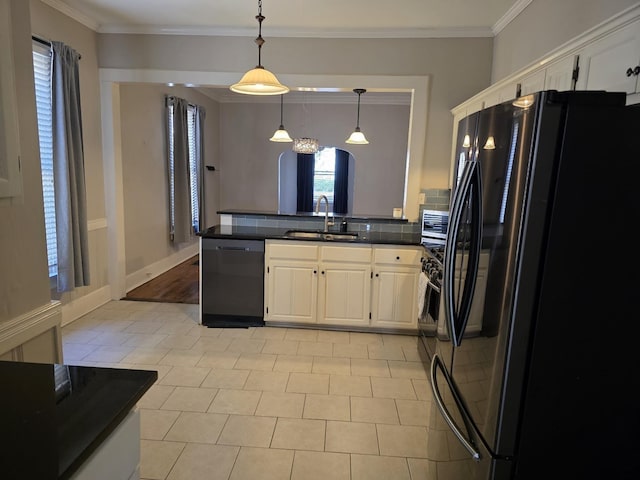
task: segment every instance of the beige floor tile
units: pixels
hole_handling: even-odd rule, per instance
[[[255,339],[276,340],[283,340],[285,336],[287,328],[266,326],[262,328],[255,328],[252,333],[251,338]]]
[[[303,414],[303,418],[334,420],[342,420],[347,421],[351,420],[349,396],[345,396],[331,395],[307,394]]]
[[[195,387],[199,386],[209,373],[211,369],[202,367],[194,367],[174,366],[158,383],[163,385],[184,386],[191,386]]]
[[[351,456],[351,480],[410,480],[410,474],[406,459],[402,458],[353,454]]]
[[[329,394],[334,395],[363,396],[371,397],[372,393],[370,377],[358,376],[330,375],[330,383]]]
[[[190,322],[175,320],[177,321],[166,322],[161,328],[157,330],[156,334],[165,334],[173,336],[180,336],[189,335],[193,334],[193,332],[198,330],[198,326]]]
[[[85,343],[92,345],[107,346],[122,346],[128,340],[132,338],[132,334],[119,332],[103,332],[91,339]]]
[[[251,416],[231,415],[225,425],[218,441],[219,444],[257,447],[269,447],[275,426],[276,421],[276,417],[257,417]]]
[[[269,354],[288,355],[294,355],[297,353],[299,341],[291,341],[275,339],[267,339],[261,353]]]
[[[196,365],[202,356],[201,352],[193,350],[175,349],[171,349],[158,363],[160,364],[176,366],[196,366]]]
[[[325,450],[333,452],[354,453],[378,455],[379,452],[376,428],[375,424],[369,423],[348,422],[336,421],[327,421]]]
[[[331,357],[333,350],[333,344],[325,342],[316,342],[300,341],[298,347],[298,353],[303,355],[320,356]]]
[[[277,392],[284,392],[289,378],[289,373],[285,372],[277,372],[253,370],[248,377],[244,387],[245,390],[253,390]]]
[[[218,480],[226,480],[228,479],[238,454],[239,448],[230,446],[218,445],[188,444],[176,462],[174,466],[166,480],[193,480],[197,479]]]
[[[273,368],[274,371],[291,372],[310,373],[312,368],[313,360],[313,356],[291,355],[281,355],[279,354]]]
[[[147,391],[138,402],[137,405],[139,408],[154,409],[159,409],[176,387],[154,384]]]
[[[382,339],[381,335],[376,333],[356,332],[350,332],[350,343],[355,344],[361,344],[365,345],[374,344],[382,344]]]
[[[269,371],[273,370],[273,367],[277,356],[272,354],[249,354],[243,353],[238,359],[234,367],[237,369],[258,370]]]
[[[230,414],[243,415],[254,415],[257,405],[260,399],[262,392],[258,391],[254,391],[227,389],[220,389],[214,399],[209,408],[209,412]]]
[[[351,371],[350,360],[349,358],[337,358],[316,356],[318,357],[314,357],[312,368],[312,373],[324,373],[342,375],[350,375]]]
[[[196,342],[198,340],[197,337],[185,335],[167,335],[167,338],[161,341],[158,345],[160,347],[164,347],[172,349],[190,349]],[[160,330],[157,332],[156,333],[160,332]]]
[[[167,335],[159,334],[132,334],[130,338],[124,343],[125,346],[144,347],[150,348],[158,346],[161,342],[167,338]],[[168,352],[169,348],[165,348],[165,352]]]
[[[82,360],[99,347],[95,345],[73,344],[63,344],[63,353],[64,361],[68,363]]]
[[[146,320],[140,317],[124,330],[124,332],[129,333],[155,334],[162,326],[162,323],[156,321],[150,320]]]
[[[394,345],[406,347],[411,347],[416,348],[421,342],[420,338],[415,335],[391,334],[381,334],[383,344],[388,345]]]
[[[122,361],[125,357],[133,351],[134,347],[116,346],[98,346],[96,349],[86,355],[83,360],[92,362],[115,363]]]
[[[194,347],[197,347],[201,349],[205,352],[224,352],[230,344],[232,340],[231,338],[225,338],[205,336],[201,336],[194,344]],[[217,330],[215,329],[209,329],[212,330]]]
[[[215,352],[205,351],[197,362],[197,366],[227,369],[233,369],[241,353],[233,352]]]
[[[409,467],[411,478],[412,480],[416,480],[433,479],[437,478],[436,466],[435,462],[430,461],[426,459],[407,458],[407,462]],[[469,478],[467,477],[456,477],[459,478]]]
[[[264,392],[261,397],[255,412],[256,416],[288,417],[293,418],[301,418],[303,411],[305,398],[305,394],[293,393],[269,392]]]
[[[401,345],[395,345],[378,344],[374,345],[368,345],[368,351],[370,359],[397,360],[401,361],[405,361],[404,354]]]
[[[216,443],[225,424],[228,418],[228,415],[212,413],[182,412],[166,435],[164,440],[178,441],[194,443],[208,443],[212,444]]]
[[[371,377],[371,382],[373,397],[384,398],[391,398],[413,400],[417,399],[411,380],[406,378],[395,378]]]
[[[430,384],[427,379],[411,379],[414,389],[419,400],[431,401],[432,397],[432,393]]]
[[[214,388],[243,389],[249,375],[252,372],[248,370],[241,370],[218,368],[212,368],[210,372],[201,384],[201,387]]]
[[[149,440],[163,440],[170,429],[180,414],[180,412],[174,411],[168,411],[145,409],[140,409],[140,420],[141,438]]]
[[[289,374],[289,381],[287,385],[286,391],[294,393],[309,393],[328,394],[329,380],[329,374],[299,373],[295,372]]]
[[[136,364],[158,364],[161,359],[169,352],[169,349],[163,348],[158,348],[136,347],[133,351],[123,358],[122,362]]]
[[[141,440],[140,477],[151,480],[165,480],[167,476],[185,447],[185,443],[174,442],[145,440]]]
[[[427,454],[427,428],[420,426],[390,425],[377,424],[379,446],[381,455],[404,457],[426,458]]]
[[[175,387],[175,389],[163,404],[161,408],[164,410],[175,410],[195,412],[206,412],[217,393],[219,389],[213,388]]]
[[[242,338],[247,339],[251,338],[254,332],[255,328],[222,328],[219,337],[222,338],[231,338],[229,339]]]
[[[346,454],[326,452],[302,451],[296,451],[294,457],[291,480],[350,480],[351,476],[350,471],[350,456]]]
[[[399,378],[424,379],[428,379],[428,371],[429,367],[427,364],[420,362],[406,362],[389,360],[389,367],[392,377]]]
[[[318,342],[324,342],[342,344],[350,344],[350,336],[348,331],[344,331],[318,330]]]
[[[324,420],[320,420],[293,418],[278,418],[270,447],[275,448],[298,450],[305,450],[324,451],[326,423]]]
[[[270,448],[243,447],[240,450],[231,474],[228,480],[280,480],[289,479],[292,467],[294,454],[293,450],[281,450]]]
[[[333,356],[336,357],[359,358],[364,359],[370,358],[368,356],[368,349],[366,344],[357,344],[353,343],[345,344],[333,343]]]
[[[419,362],[428,357],[425,350],[423,345],[420,344],[416,346],[402,346],[402,350],[404,354],[406,361],[415,361]]]
[[[363,376],[390,377],[391,375],[389,369],[387,360],[377,359],[359,359],[351,358],[351,374],[354,375]]]
[[[289,328],[285,333],[284,339],[287,340],[299,341],[316,342],[318,337],[318,331],[311,329],[301,329]]]
[[[351,420],[356,422],[382,423],[387,424],[398,424],[399,422],[395,403],[393,399],[358,397],[350,397],[351,407]]]
[[[405,425],[428,426],[429,424],[430,409],[431,405],[430,402],[415,400],[406,400],[396,399],[396,404],[400,421],[400,424]]]
[[[265,339],[241,338],[234,338],[226,350],[230,352],[247,353],[253,354],[261,352],[265,344]]]

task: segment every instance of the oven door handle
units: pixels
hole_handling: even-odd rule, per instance
[[[444,419],[454,434],[463,446],[469,453],[473,459],[477,461],[481,458],[480,454],[464,436],[460,429],[456,424],[449,413],[445,405],[437,384],[436,377],[436,371],[439,367],[443,371],[443,375],[447,376],[441,361],[437,353],[433,355],[430,370],[430,384],[436,404]],[[448,377],[446,382],[449,382]]]

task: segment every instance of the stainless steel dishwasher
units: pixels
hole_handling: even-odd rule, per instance
[[[244,327],[264,325],[264,240],[202,238],[200,266],[201,272],[201,290],[200,295],[202,318],[202,324],[208,327]]]

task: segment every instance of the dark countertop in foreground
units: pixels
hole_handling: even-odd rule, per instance
[[[42,480],[69,478],[102,443],[135,406],[138,401],[157,379],[157,371],[137,370],[0,361],[0,381],[3,386],[3,395],[0,401],[1,429],[4,440],[1,452],[2,478],[22,479],[35,478]]]
[[[293,241],[293,239],[284,235],[290,228],[269,227],[225,226],[217,225],[208,229],[199,235],[203,238],[224,239],[241,239],[248,240],[281,239]],[[419,233],[404,233],[369,231],[357,231],[358,238],[354,240],[340,240],[340,242],[349,243],[372,244],[418,245],[421,245],[421,237]],[[324,241],[315,239],[312,240],[296,238],[295,241]],[[334,243],[338,240],[332,240],[325,243]]]

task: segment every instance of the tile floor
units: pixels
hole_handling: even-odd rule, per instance
[[[420,360],[418,338],[413,336],[271,327],[240,329],[215,329],[198,325],[198,305],[121,301],[114,300],[63,328],[64,362],[69,364],[158,370],[158,380],[138,403],[141,413],[141,478],[145,480],[241,479],[332,480],[427,480],[430,467],[426,458],[427,430],[431,399],[425,366]]]

